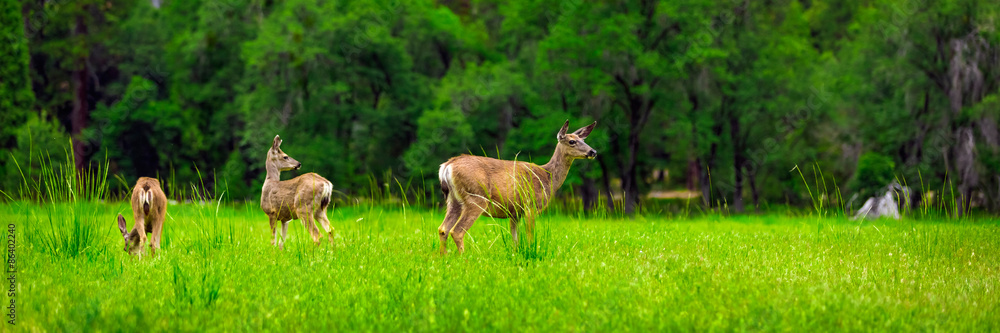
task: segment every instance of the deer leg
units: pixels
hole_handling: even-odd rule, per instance
[[[281,224],[281,239],[279,245],[280,249],[283,250],[283,248],[287,235],[288,223],[289,225],[290,220],[286,221],[282,221]]]
[[[459,253],[464,253],[464,235],[478,218],[482,215],[487,204],[486,200],[476,200],[471,198],[463,205],[461,216],[452,231],[451,235],[455,242]]]
[[[462,212],[461,205],[455,200],[449,197],[446,204],[447,205],[445,218],[439,227],[438,232],[440,239],[440,252],[443,256],[446,252],[446,245],[448,237],[452,229],[460,218]]]
[[[278,235],[277,230],[278,232],[277,225],[277,219],[273,216],[269,215],[269,222],[272,235],[272,246],[276,246],[277,244]]]
[[[163,225],[163,219],[162,217],[153,225],[152,236],[152,241],[150,245],[154,255],[156,251],[160,249],[160,242],[162,233]]]
[[[312,207],[304,206],[297,213],[302,222],[304,226],[309,232],[315,244],[317,245],[321,244],[319,242],[322,236],[319,231],[315,223],[314,213],[312,211]]]
[[[325,209],[321,209],[317,211],[314,217],[317,221],[319,221],[321,225],[326,232],[329,237],[330,244],[334,244],[333,229],[330,225]]]
[[[515,247],[518,245],[518,237],[517,230],[518,218],[514,217],[510,217],[509,219],[510,227],[510,231],[513,243]]]
[[[482,214],[482,210],[477,209],[473,210],[465,210],[459,220],[451,234],[452,237],[456,244],[457,250],[460,253],[464,253],[464,236],[468,230],[479,216]]]
[[[146,234],[145,216],[141,215],[136,215],[136,219],[135,223],[134,228],[138,233],[139,237],[139,242],[137,245],[141,252],[141,248],[148,243],[148,237]]]

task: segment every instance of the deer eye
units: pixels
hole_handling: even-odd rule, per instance
[[[284,161],[285,160],[288,160],[288,156],[283,156]]]
[[[576,144],[576,140],[571,140],[567,143],[569,143],[569,145],[574,145]]]

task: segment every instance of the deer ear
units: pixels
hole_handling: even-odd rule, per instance
[[[596,120],[595,122],[585,127],[581,128],[574,132],[574,133],[582,139],[585,139],[591,132],[596,125]]]
[[[562,140],[566,133],[567,132],[569,123],[567,119],[566,121],[560,130],[557,135],[557,140]]]
[[[126,221],[124,217],[120,214],[119,214],[117,218],[119,228],[123,236],[127,234],[126,231]]]
[[[272,148],[276,149],[279,148],[282,142],[282,141],[279,136],[280,135],[276,135],[274,138],[272,146]]]

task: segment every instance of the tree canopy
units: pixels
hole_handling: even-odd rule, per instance
[[[9,194],[25,182],[16,162],[47,154],[83,170],[107,161],[113,173],[129,180],[144,176],[171,178],[168,187],[201,184],[239,200],[259,198],[266,150],[275,133],[284,137],[285,151],[303,163],[303,171],[323,174],[348,196],[365,197],[373,187],[407,181],[409,196],[437,196],[437,165],[461,153],[545,163],[555,147],[555,133],[567,118],[575,126],[599,123],[587,142],[601,153],[596,161],[575,164],[562,192],[580,199],[587,210],[603,203],[630,213],[641,209],[654,192],[683,191],[697,193],[704,208],[739,212],[773,204],[805,205],[811,200],[808,185],[839,181],[845,196],[869,193],[887,175],[857,175],[868,164],[861,156],[876,156],[892,177],[927,192],[955,186],[957,211],[1000,210],[1000,32],[1000,4],[978,0],[649,1],[464,0],[460,1],[306,0],[25,1],[3,0],[0,9],[4,45],[0,52],[0,147],[0,183]]]

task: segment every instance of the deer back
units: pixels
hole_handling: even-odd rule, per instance
[[[289,218],[295,218],[297,208],[304,205],[317,204],[323,208],[328,204],[332,193],[332,183],[323,177],[315,173],[308,173],[289,180],[273,182],[266,182],[262,192],[261,207],[266,213],[276,213],[282,217]]]
[[[451,159],[442,165],[440,177],[442,181],[442,186],[447,188],[458,201],[463,202],[470,196],[476,196],[486,198],[491,206],[489,211],[494,211],[498,209],[519,211],[531,207],[541,209],[547,205],[552,192],[550,173],[536,164],[518,161],[508,161],[485,157],[466,155],[462,155]]]

